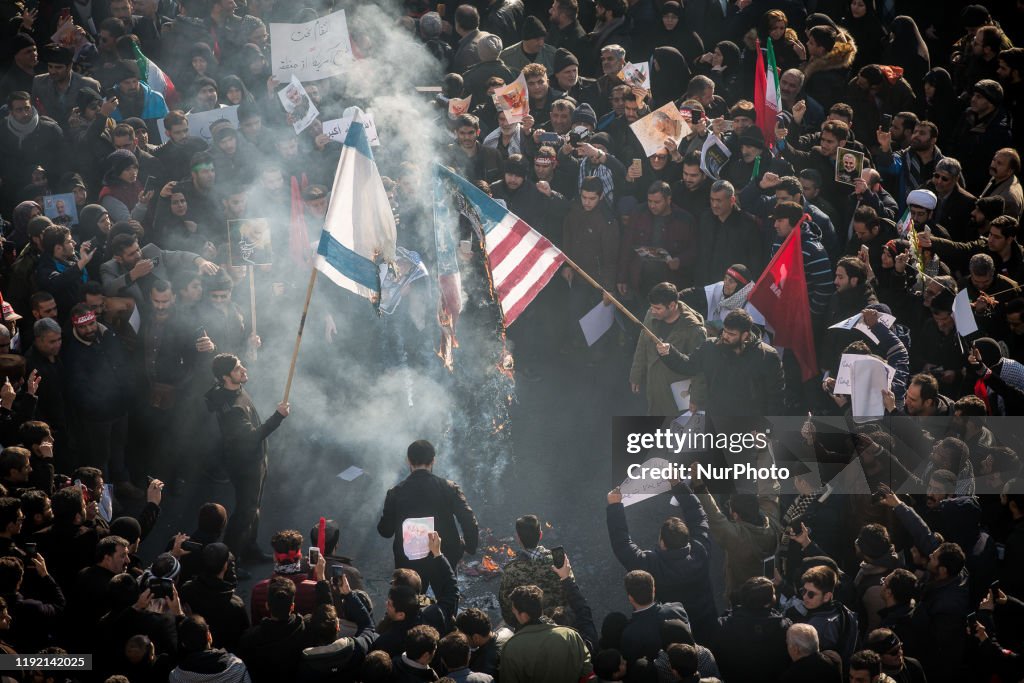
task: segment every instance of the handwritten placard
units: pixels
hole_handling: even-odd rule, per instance
[[[327,135],[331,140],[341,143],[345,143],[344,142],[353,119],[353,114],[346,110],[345,115],[341,118],[331,120],[323,123],[323,134]],[[363,117],[363,123],[370,146],[379,146],[380,142],[374,121],[373,116],[371,112],[364,112]]]
[[[302,81],[314,81],[342,74],[353,58],[345,11],[341,10],[302,24],[270,23],[269,28],[271,43],[272,74],[281,82],[285,82],[293,75]]]
[[[655,478],[651,476],[642,476],[637,478],[627,477],[622,483],[619,488],[623,497],[622,502],[626,507],[671,490],[671,482],[665,479]],[[670,467],[671,463],[662,458],[651,458],[643,463],[641,467],[659,469]]]
[[[837,372],[835,388],[832,393],[835,395],[851,395],[854,379],[854,364],[867,357],[860,354],[842,354],[840,364]],[[895,374],[895,369],[885,364],[887,387],[891,387],[892,380]]]

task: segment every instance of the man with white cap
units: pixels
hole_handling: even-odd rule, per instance
[[[924,189],[917,189],[909,193],[907,197],[907,204],[914,229],[919,232],[927,231],[948,239],[948,231],[943,227],[933,224],[934,211],[937,205],[937,197],[932,191]]]

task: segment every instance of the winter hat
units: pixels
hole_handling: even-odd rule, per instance
[[[973,342],[973,346],[980,352],[982,361],[987,367],[991,368],[997,365],[1003,359],[1003,353],[1001,347],[993,338],[987,337],[977,339]]]
[[[983,26],[987,24],[991,21],[991,15],[988,9],[982,5],[977,4],[965,6],[960,15],[961,22],[964,27],[974,28]]]
[[[514,175],[522,178],[526,178],[528,174],[528,164],[524,158],[512,159],[511,157],[504,163],[504,170],[506,174]]]
[[[546,37],[546,31],[542,22],[536,17],[531,15],[525,19],[522,29],[522,40],[528,40]]]
[[[934,210],[937,204],[937,197],[931,190],[917,189],[910,192],[907,197],[907,205],[916,206],[930,210]]]
[[[137,541],[141,538],[141,527],[139,522],[134,517],[126,516],[114,519],[110,524],[110,534],[124,538],[131,544]]]
[[[102,96],[94,88],[85,87],[79,89],[76,98],[75,103],[81,113],[90,106],[89,105],[95,102],[102,102]]]
[[[442,21],[440,15],[436,12],[427,12],[420,17],[419,22],[420,31],[424,38],[431,39],[438,38],[442,30]]]
[[[591,106],[587,103],[583,103],[575,110],[571,118],[572,124],[588,124],[592,127],[596,127],[597,121],[596,115]]]
[[[869,524],[862,527],[855,542],[856,546],[867,559],[874,559],[884,557],[893,552],[893,546],[884,527],[877,524]]]
[[[588,141],[591,145],[596,146],[600,145],[607,149],[611,148],[612,145],[610,136],[605,131],[591,136]]]
[[[993,105],[998,106],[1003,102],[1004,95],[1004,91],[1002,87],[997,81],[989,79],[983,79],[974,84],[972,91],[979,94],[991,102]]]
[[[749,126],[739,137],[740,146],[745,145],[764,150],[766,145],[763,133],[757,126]]]
[[[65,47],[54,44],[51,44],[46,46],[42,61],[48,63],[64,65],[71,65],[73,62],[73,55],[72,51]]]
[[[36,42],[31,35],[24,33],[17,33],[11,41],[11,49],[10,54],[15,55],[22,50],[36,46]]]
[[[987,221],[991,221],[997,217],[1003,215],[1005,210],[1005,198],[999,195],[991,196],[978,198],[976,202],[975,208],[979,210],[985,217]]]
[[[674,0],[669,0],[662,5],[661,13],[663,17],[668,14],[672,14],[678,17],[682,17],[682,8],[680,4]]]
[[[112,81],[119,83],[122,81],[134,78],[136,79],[140,78],[139,68],[136,62],[129,60],[122,59],[117,64],[113,71],[113,76]]]
[[[883,303],[875,303],[871,304],[868,304],[865,308],[889,315],[893,315],[892,314],[891,308],[887,305]]]
[[[493,34],[488,34],[479,40],[478,45],[478,55],[482,62],[497,60],[503,48],[502,39],[498,36]]]
[[[129,150],[121,149],[113,152],[105,158],[105,164],[107,169],[107,173],[112,177],[117,177],[128,168],[139,165],[135,156]]]
[[[579,67],[579,61],[573,53],[564,48],[558,48],[553,59],[553,70],[556,74],[570,66],[574,66]]]

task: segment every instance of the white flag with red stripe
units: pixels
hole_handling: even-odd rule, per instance
[[[501,309],[505,326],[511,325],[556,273],[566,257],[545,237],[466,180],[444,167],[438,166],[438,181],[447,183],[460,211],[478,225],[482,234],[493,286]]]

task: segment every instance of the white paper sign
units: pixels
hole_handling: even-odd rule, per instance
[[[677,406],[680,411],[689,410],[690,400],[690,391],[691,379],[684,379],[670,384],[670,388]]]
[[[623,496],[622,501],[623,505],[627,507],[660,494],[671,490],[671,482],[663,479],[654,479],[650,477],[635,479],[627,477],[622,483],[619,488]],[[667,460],[660,458],[653,458],[644,462],[641,467],[646,468],[661,468],[671,466]]]
[[[869,356],[861,356],[854,363],[851,369],[851,373],[853,381],[851,394],[852,412],[854,419],[863,418],[871,419],[885,416],[885,411],[882,390],[891,388],[892,376],[889,372],[891,368],[879,360]]]
[[[429,541],[428,534],[434,530],[434,517],[429,517],[405,519],[402,524],[403,550],[407,558],[411,560],[421,559],[429,555]]]
[[[602,301],[581,318],[579,322],[588,346],[593,346],[612,326],[614,322],[614,307],[611,305],[607,305]]]
[[[961,289],[955,296],[952,313],[956,326],[959,335],[965,337],[979,330],[970,301],[967,289]]]
[[[836,376],[836,383],[833,392],[834,395],[849,395],[852,393],[853,381],[853,365],[861,359],[870,358],[867,356],[856,354],[842,354],[840,364]],[[891,387],[891,383],[896,370],[883,363],[887,369],[887,387]]]
[[[239,104],[224,107],[202,112],[191,112],[185,115],[189,126],[189,136],[201,138],[211,145],[213,144],[210,128],[217,120],[227,120],[233,129],[238,130],[238,117],[237,112]],[[166,143],[170,138],[161,120],[160,131],[162,140]]]
[[[282,83],[294,75],[301,81],[314,81],[342,74],[353,58],[345,11],[340,10],[315,20],[301,24],[272,23],[268,26],[271,42],[271,66],[273,75]]]
[[[875,344],[879,344],[879,339],[862,320],[862,313],[857,314],[831,326],[829,329],[842,329],[849,330],[856,329],[864,334]],[[878,312],[878,320],[886,327],[891,329],[896,320],[895,316],[881,312]]]
[[[341,118],[328,121],[323,123],[323,133],[332,140],[343,144],[354,116],[346,110],[345,115]],[[371,112],[364,112],[364,118],[363,123],[370,146],[379,146],[380,142],[374,121],[373,116]]]

